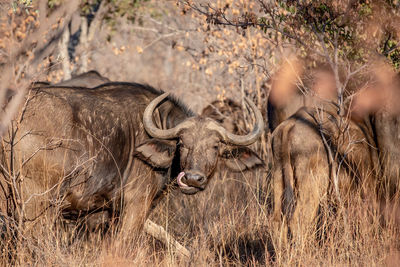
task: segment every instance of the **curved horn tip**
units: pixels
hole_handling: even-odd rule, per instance
[[[225,128],[220,127],[216,127],[220,130],[221,135],[222,135],[225,142],[228,142],[232,144],[241,145],[249,145],[255,142],[262,134],[264,130],[264,123],[262,115],[260,111],[254,103],[254,102],[247,97],[245,97],[246,102],[248,103],[255,116],[256,119],[255,124],[252,131],[246,135],[245,136],[241,136],[231,133],[227,132]]]
[[[163,100],[171,94],[168,92],[164,92],[164,93],[156,97],[155,99],[156,99],[160,100],[156,102],[158,102],[157,105],[158,106],[162,100]]]
[[[169,91],[158,96],[151,101],[147,106],[144,111],[143,116],[143,125],[147,133],[151,136],[156,138],[165,139],[169,139],[176,138],[176,137],[180,130],[187,126],[188,122],[186,121],[182,122],[174,127],[169,129],[161,129],[156,126],[153,121],[152,117],[153,113],[156,108],[169,94]]]

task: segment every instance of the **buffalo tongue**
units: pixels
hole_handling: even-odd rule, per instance
[[[177,177],[177,182],[180,188],[185,189],[190,188],[190,186],[189,186],[183,182],[182,183],[182,179],[185,175],[185,172],[180,172]]]

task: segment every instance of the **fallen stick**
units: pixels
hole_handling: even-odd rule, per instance
[[[169,247],[171,247],[175,249],[178,253],[184,256],[189,258],[191,254],[190,253],[188,249],[183,246],[177,241],[161,226],[155,223],[148,219],[147,219],[144,225],[144,231],[158,240],[162,242]]]

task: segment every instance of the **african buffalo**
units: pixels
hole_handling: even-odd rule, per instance
[[[94,89],[56,86],[34,87],[27,97],[26,104],[21,108],[17,121],[10,130],[10,135],[4,138],[1,152],[2,174],[0,181],[3,189],[0,196],[1,208],[9,213],[17,206],[23,207],[23,213],[16,214],[17,219],[35,223],[41,214],[53,207],[59,208],[64,217],[73,220],[83,214],[108,211],[109,216],[120,216],[120,233],[122,238],[129,239],[142,228],[150,209],[166,190],[168,185],[176,181],[183,193],[193,194],[205,188],[220,160],[236,171],[243,171],[263,164],[258,156],[246,146],[256,141],[263,131],[263,122],[261,114],[250,100],[246,100],[255,114],[256,122],[252,131],[246,135],[232,134],[211,118],[197,115],[173,97],[149,86],[133,83],[119,83],[115,82],[102,85]],[[8,196],[17,193],[20,200],[16,202]]]
[[[54,84],[48,83],[50,82],[38,81],[32,83],[31,88],[52,87],[56,86],[61,87],[75,87],[94,88],[101,85],[112,81],[105,77],[104,77],[94,70],[92,70],[87,72],[74,76],[70,79]],[[7,89],[6,94],[6,98],[9,102],[12,97],[16,94],[15,90],[11,89]]]
[[[281,81],[286,77],[281,77],[278,72],[277,76],[271,80],[271,90],[268,97],[266,112],[268,123],[268,128],[271,133],[278,127],[278,125],[287,119],[295,113],[302,107],[314,107],[328,101],[336,101],[337,97],[336,93],[335,93],[334,80],[332,73],[324,67],[320,67],[315,69],[310,70],[309,78],[302,81],[301,86],[294,82]]]
[[[391,113],[384,109],[381,109],[370,117],[372,126],[380,161],[382,176],[385,177],[384,182],[382,185],[383,193],[388,195],[386,197],[392,198],[399,191],[400,185],[400,115],[396,113]],[[398,98],[394,98],[395,102]]]
[[[345,201],[355,187],[360,186],[368,191],[378,169],[377,165],[378,159],[374,141],[367,125],[361,123],[357,123],[337,115],[338,106],[333,103],[327,102],[318,106],[301,108],[293,115],[278,126],[272,134],[271,142],[273,158],[272,186],[273,190],[273,218],[274,226],[272,232],[277,246],[281,242],[286,243],[289,236],[296,239],[315,232],[316,215],[321,216],[324,210],[338,201]]]
[[[52,84],[48,82],[38,81],[33,83],[31,87],[33,88],[50,87],[77,87],[90,88],[94,88],[101,85],[106,83],[111,82],[111,80],[101,75],[96,71],[92,70],[90,71],[73,76],[71,79]]]
[[[378,201],[391,201],[398,198],[400,179],[400,113],[397,107],[400,96],[400,80],[399,75],[394,75],[392,80],[373,78],[372,85],[359,93],[352,101],[348,101],[349,107],[343,107],[349,115],[344,117],[338,115],[338,105],[331,103],[320,103],[313,107],[303,107],[288,119],[282,122],[275,130],[272,135],[273,173],[273,184],[274,204],[273,219],[275,224],[274,233],[276,240],[285,241],[288,236],[298,237],[306,233],[315,222],[316,216],[322,212],[322,206],[329,202],[336,202],[338,197],[345,202],[355,185],[359,185],[365,194],[378,192]],[[363,94],[369,96],[363,98]]]
[[[34,87],[53,86],[94,88],[112,81],[101,75],[95,70],[90,71],[73,76],[71,79],[54,84],[50,84],[45,82],[37,82],[33,84]],[[110,216],[108,210],[103,212],[97,212],[93,214],[88,214],[82,217],[78,222],[72,220],[72,224],[67,224],[63,222],[65,226],[69,225],[73,229],[77,229],[81,232],[87,234],[91,232],[95,232],[98,230],[105,230],[111,226]],[[180,244],[161,226],[154,223],[149,219],[145,220],[144,229],[145,232],[175,249],[182,255],[189,257],[190,253],[187,249]],[[88,231],[81,231],[81,227],[83,227]]]
[[[271,102],[271,97],[268,98],[267,103],[267,108],[268,128],[271,133],[278,127],[278,125],[287,119],[291,116],[300,108],[307,105],[306,101],[306,97],[301,91],[297,91],[290,96],[285,105],[279,105],[272,101]]]
[[[92,70],[88,72],[87,72],[74,76],[69,80],[63,81],[56,84],[53,86],[64,87],[78,87],[93,88],[112,81],[107,78],[102,76],[97,72],[98,71]]]

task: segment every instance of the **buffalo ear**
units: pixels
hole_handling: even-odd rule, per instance
[[[175,154],[176,146],[176,141],[170,140],[150,139],[136,147],[134,155],[154,167],[159,168],[169,168],[171,165]]]
[[[236,147],[238,148],[233,148],[225,150],[220,157],[224,158],[225,164],[228,168],[235,172],[239,172],[247,170],[264,166],[264,162],[255,152],[250,149],[246,147]]]

